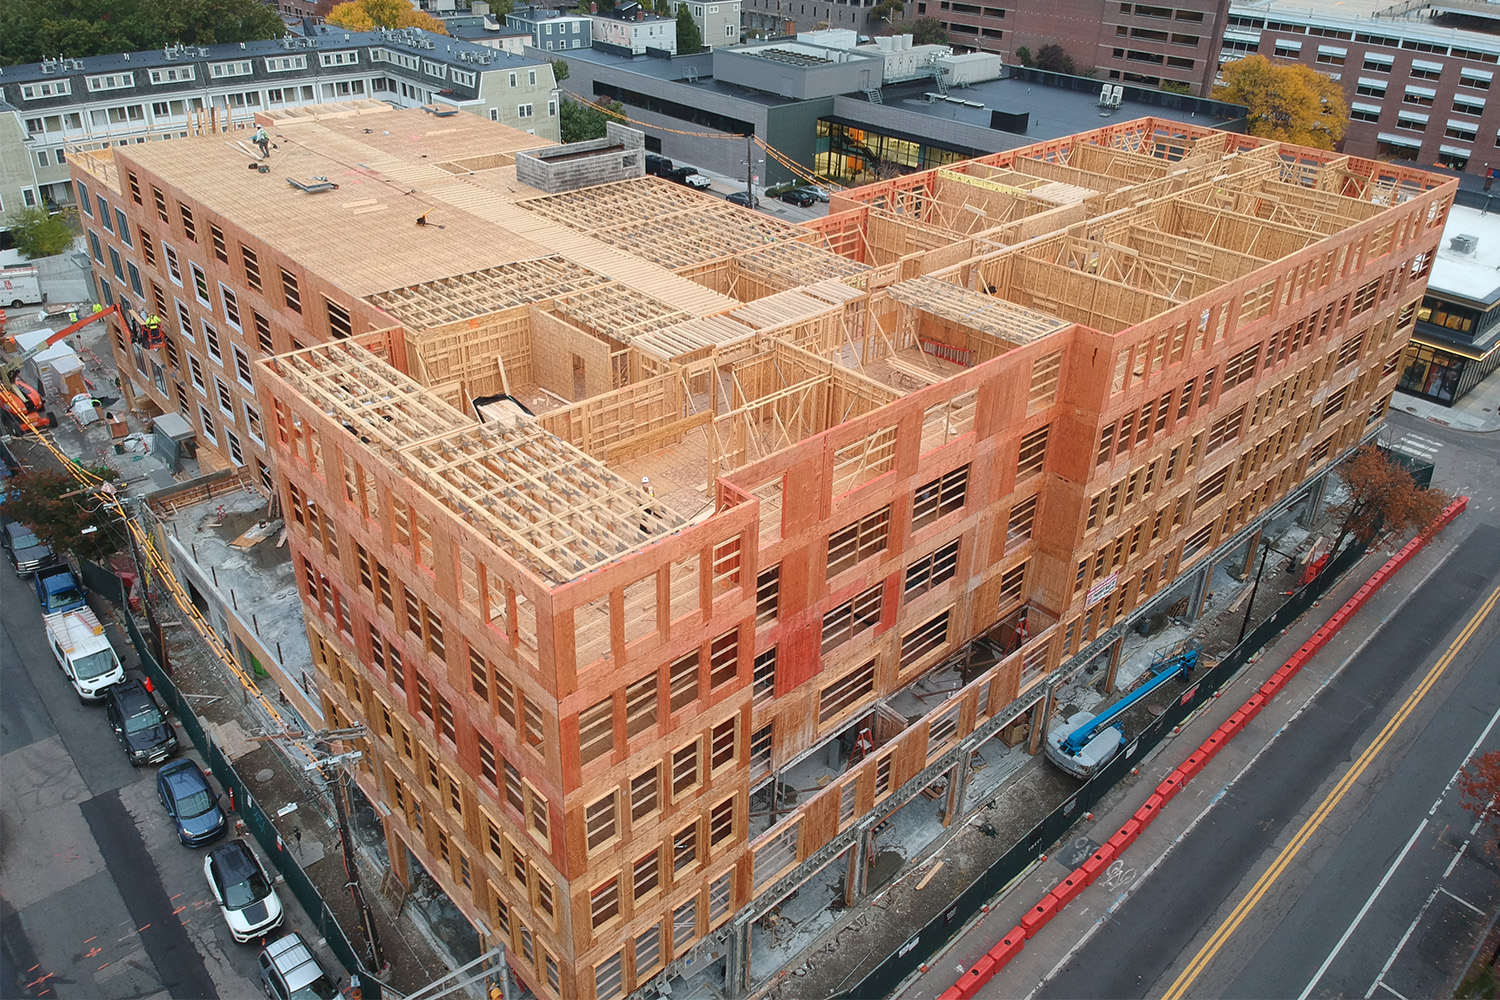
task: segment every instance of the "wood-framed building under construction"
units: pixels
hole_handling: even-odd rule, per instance
[[[515,182],[513,165],[446,169],[385,149],[362,159],[360,131],[332,122],[287,125],[301,148],[359,162],[375,199],[401,184],[484,247],[483,260],[347,296],[348,326],[256,363],[255,380],[330,720],[370,726],[360,786],[386,806],[393,870],[405,879],[409,849],[536,994],[609,1000],[662,975],[721,961],[728,995],[751,989],[756,921],[815,871],[840,864],[848,903],[866,892],[874,827],[943,778],[944,823],[961,818],[970,750],[1019,718],[1038,742],[1050,679],[1115,643],[1132,614],[1205,570],[1273,508],[1314,481],[1381,422],[1453,192],[1452,180],[1410,169],[1146,118],[836,194],[829,217],[798,227],[648,177],[544,196]],[[833,762],[831,780],[792,799],[779,794],[787,770],[817,753]],[[338,258],[357,247],[298,262],[338,296]],[[919,700],[903,697],[941,672],[953,682]],[[229,195],[202,208],[234,216]]]

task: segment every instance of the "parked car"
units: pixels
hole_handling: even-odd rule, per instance
[[[68,567],[59,563],[52,566],[45,566],[37,570],[33,577],[33,585],[44,615],[60,612],[76,610],[86,606],[87,591]]]
[[[817,200],[815,196],[803,188],[792,188],[777,195],[782,201],[804,207],[814,204]]]
[[[239,943],[246,943],[266,935],[283,923],[284,910],[271,880],[250,847],[241,839],[236,839],[210,850],[204,860],[204,874],[235,941]]]
[[[131,765],[155,764],[166,760],[179,748],[178,740],[174,729],[159,706],[150,690],[139,680],[129,679],[107,689],[105,697],[106,714],[117,737],[124,747]]]
[[[752,208],[758,208],[760,204],[760,199],[746,192],[741,191],[732,193],[726,196],[725,200],[743,207]]]
[[[0,547],[3,547],[18,576],[24,577],[31,576],[39,569],[55,564],[57,560],[50,547],[41,542],[29,528],[19,522],[6,522],[0,530]]]
[[[648,175],[666,176],[672,173],[675,169],[673,161],[663,156],[653,153],[645,153],[645,170]]]
[[[179,838],[186,847],[197,847],[211,842],[224,834],[227,823],[218,798],[201,769],[191,760],[181,759],[161,767],[157,773],[157,787],[160,800],[176,826]]]
[[[830,199],[830,193],[827,188],[817,185],[804,185],[800,188],[810,193],[819,203],[828,203]]]
[[[677,168],[664,176],[688,186],[700,189],[708,188],[711,184],[711,180],[706,176],[699,173],[694,167],[686,166]]]
[[[262,979],[267,996],[275,1000],[333,1000],[340,995],[338,987],[323,969],[305,940],[298,932],[292,932],[272,942],[262,950],[259,957]]]

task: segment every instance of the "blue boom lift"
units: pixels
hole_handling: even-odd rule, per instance
[[[1149,667],[1151,678],[1120,701],[1098,714],[1080,711],[1048,735],[1045,746],[1047,757],[1068,773],[1086,780],[1113,757],[1125,743],[1124,731],[1115,722],[1132,706],[1169,680],[1179,676],[1189,678],[1199,662],[1200,646],[1194,639],[1156,652]]]

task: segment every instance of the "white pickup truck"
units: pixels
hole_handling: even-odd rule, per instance
[[[85,607],[44,616],[49,644],[61,668],[73,686],[80,700],[91,702],[103,700],[107,687],[125,680],[125,672],[100,623],[91,609]]]

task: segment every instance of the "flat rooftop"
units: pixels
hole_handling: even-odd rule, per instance
[[[1117,110],[1098,107],[1099,84],[1093,84],[1091,90],[1076,90],[1030,82],[1014,77],[949,88],[948,96],[955,100],[928,100],[925,95],[933,90],[931,81],[886,85],[883,107],[892,107],[931,118],[951,120],[990,129],[992,112],[1029,113],[1028,130],[1016,145],[1026,142],[1059,137],[1095,129],[1108,124],[1149,117],[1167,121],[1215,126],[1235,120],[1243,115],[1215,117],[1199,109],[1194,111],[1150,104],[1131,98],[1133,88],[1125,87],[1126,98]],[[956,101],[976,103],[983,107],[971,107]]]
[[[60,69],[55,61],[5,66],[0,83],[17,84],[57,78],[75,73],[95,74],[124,71],[140,71],[172,65],[277,56],[312,51],[302,42],[275,39],[167,49],[160,48],[128,53],[114,53],[64,60]],[[321,53],[375,47],[414,54],[466,70],[475,69],[467,57],[478,56],[491,60],[496,69],[504,62],[513,67],[542,65],[543,59],[476,45],[460,38],[437,35],[416,29],[351,31],[324,24],[304,38]],[[431,41],[432,48],[413,46],[411,40]],[[199,87],[209,86],[211,81],[199,78]]]
[[[1455,204],[1450,211],[1428,283],[1430,289],[1487,306],[1500,302],[1500,215],[1465,206]],[[1452,241],[1459,236],[1472,236],[1477,241],[1473,252],[1465,252],[1455,248]]]
[[[1184,110],[1131,99],[1134,89],[1125,87],[1127,98],[1120,107],[1107,113],[1097,105],[1100,83],[1087,80],[1087,88],[1079,90],[1010,78],[948,88],[952,101],[927,101],[925,94],[934,90],[931,80],[887,84],[882,87],[884,107],[932,118],[952,120],[991,131],[991,111],[1031,113],[1027,134],[1017,136],[1013,145],[1087,131],[1108,123],[1147,117],[1213,127],[1243,116],[1214,117],[1201,110]],[[796,99],[720,81],[712,76],[712,54],[667,60],[623,55],[594,47],[557,53],[561,59],[576,60],[765,107],[778,107],[801,102]],[[849,53],[872,60],[879,54],[862,50],[824,49],[804,43],[735,47],[734,53],[775,61],[762,50],[808,50],[812,52]],[[843,99],[865,101],[863,94],[849,94]],[[697,81],[687,81],[689,67],[697,72]],[[977,109],[958,103],[965,101],[981,104]],[[672,99],[683,102],[684,95],[672,95]],[[850,119],[850,125],[871,125]],[[910,138],[921,140],[923,136],[913,133]]]
[[[420,109],[394,111],[381,102],[367,101],[275,113],[268,128],[273,144],[267,174],[246,169],[254,157],[246,134],[233,132],[181,140],[135,144],[120,154],[159,176],[355,296],[548,253],[545,249],[443,200],[431,190],[453,182],[459,168],[443,168],[479,155],[502,158],[521,148],[536,148],[537,137],[468,115],[435,116]],[[290,184],[337,184],[336,189],[310,193]],[[426,213],[432,225],[418,228],[416,219]]]
[[[1479,0],[1455,0],[1451,2],[1426,4],[1407,10],[1407,4],[1398,4],[1383,0],[1236,0],[1229,9],[1233,16],[1261,16],[1271,20],[1325,24],[1382,36],[1446,42],[1450,44],[1469,44],[1473,47],[1493,49],[1497,42],[1494,31],[1434,24],[1426,18],[1429,11],[1480,19],[1500,19],[1500,5]],[[1330,44],[1341,44],[1335,39],[1330,39]]]

